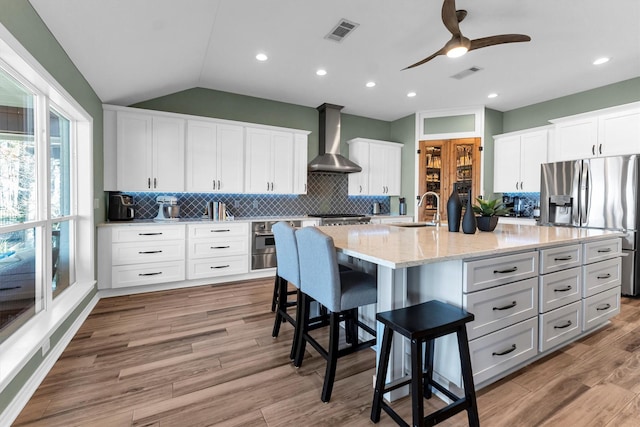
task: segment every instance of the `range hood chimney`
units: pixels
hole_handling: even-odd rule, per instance
[[[319,115],[319,155],[310,162],[307,169],[312,172],[347,173],[361,172],[362,168],[340,154],[340,143],[341,121],[340,110],[344,107],[325,103],[318,107]]]

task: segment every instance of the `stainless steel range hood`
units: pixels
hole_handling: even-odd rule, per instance
[[[341,121],[340,110],[344,107],[325,103],[318,107],[319,115],[319,155],[310,162],[307,169],[312,172],[347,173],[361,172],[362,168],[353,162],[344,157],[340,153],[340,143]]]

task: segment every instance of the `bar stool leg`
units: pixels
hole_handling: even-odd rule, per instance
[[[467,410],[469,423],[470,427],[480,427],[479,418],[474,386],[472,369],[466,329],[464,324],[457,329],[457,337],[461,362],[463,382],[464,387],[465,397],[469,405]]]
[[[273,312],[275,312],[276,306],[278,300],[279,294],[279,286],[280,278],[277,273],[276,273],[274,281],[274,286],[272,299],[271,310]]]
[[[287,308],[287,302],[288,282],[276,275],[276,288],[278,293],[277,300],[277,309],[272,333],[272,337],[277,338],[279,334],[280,327],[284,320],[284,319],[281,313],[286,312]]]
[[[423,383],[422,362],[422,341],[414,339],[411,342],[411,384],[412,404],[413,426],[422,426],[424,421]]]
[[[296,321],[297,325],[296,332],[296,346],[294,362],[294,367],[299,367],[302,365],[306,344],[306,339],[303,337],[308,333],[309,327],[310,298],[301,291],[301,299],[298,300],[298,304],[301,305],[301,317]]]
[[[329,344],[328,357],[321,400],[326,403],[330,400],[336,372],[339,347],[339,339],[340,323],[339,314],[331,312],[330,317],[330,331]]]
[[[424,397],[429,400],[432,396],[432,388],[431,384],[433,381],[433,374],[434,352],[434,340],[428,340],[425,344],[424,369],[425,373],[423,379],[424,377]]]
[[[378,368],[370,418],[375,423],[379,422],[381,414],[384,391],[391,349],[393,330],[385,325],[384,329],[383,336],[378,364]]]
[[[290,352],[290,360],[294,360],[295,358],[297,346],[299,341],[298,330],[301,326],[302,312],[302,302],[303,298],[302,293],[299,288],[297,290],[297,299],[298,303],[296,305],[296,321],[295,326],[292,346]]]

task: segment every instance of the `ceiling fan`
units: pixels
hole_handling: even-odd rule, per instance
[[[463,36],[458,25],[467,15],[467,10],[456,10],[455,0],[444,0],[442,11],[442,20],[445,26],[452,35],[452,38],[438,51],[424,59],[405,68],[404,70],[416,67],[423,64],[440,55],[446,55],[450,57],[458,57],[463,55],[468,51],[500,44],[519,42],[526,42],[531,40],[530,36],[519,34],[507,34],[484,37],[479,39],[471,40]]]

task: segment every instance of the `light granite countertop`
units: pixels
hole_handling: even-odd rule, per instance
[[[493,232],[484,232],[478,231],[474,234],[465,234],[461,232],[449,232],[446,226],[407,228],[381,224],[382,225],[357,225],[333,227],[318,227],[322,231],[331,236],[338,251],[344,254],[377,264],[396,269],[449,260],[476,258],[574,243],[605,239],[609,237],[620,237],[625,234],[621,232],[590,229],[504,224],[499,224]]]

